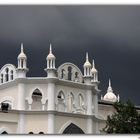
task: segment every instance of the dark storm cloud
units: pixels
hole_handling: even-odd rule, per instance
[[[1,51],[0,60],[0,67],[7,63],[12,63],[17,65],[17,58],[20,48],[20,43],[23,42],[26,53],[28,57],[28,66],[31,71],[27,74],[30,76],[45,76],[44,68],[46,67],[46,56],[48,52],[50,41],[53,45],[53,50],[56,56],[56,62],[57,66],[67,61],[72,62],[79,66],[79,68],[83,70],[83,64],[85,60],[85,52],[89,51],[90,62],[94,57],[96,66],[99,72],[99,78],[101,82],[100,87],[102,94],[105,94],[108,84],[108,77],[112,79],[113,88],[115,93],[120,95],[122,100],[132,99],[136,104],[140,105],[139,101],[140,95],[139,81],[140,77],[140,29],[140,6],[0,6],[0,53]]]

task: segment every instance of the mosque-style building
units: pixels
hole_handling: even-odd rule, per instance
[[[101,96],[101,100],[98,100],[98,96],[100,92],[98,88],[99,83],[98,78],[98,72],[95,67],[94,60],[92,64],[89,62],[88,53],[86,53],[86,60],[83,66],[84,74],[81,71],[77,66],[72,63],[64,63],[57,68],[55,66],[55,62],[56,58],[52,52],[52,47],[50,43],[50,50],[48,55],[46,58],[46,68],[44,69],[46,73],[46,77],[26,77],[26,73],[30,70],[27,67],[27,57],[23,49],[23,44],[21,44],[21,51],[17,58],[17,67],[12,64],[7,64],[2,67],[0,71],[0,133],[3,134],[69,134],[103,134],[102,129],[105,125],[106,120],[108,115],[113,113],[115,109],[111,106],[113,102],[119,101],[119,95],[117,96],[114,94],[111,86],[111,80],[109,80],[109,86],[105,95]]]

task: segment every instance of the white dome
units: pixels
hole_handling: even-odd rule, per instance
[[[49,53],[47,57],[47,59],[55,59],[55,56],[51,53]]]
[[[91,70],[91,74],[93,74],[97,73],[97,70],[93,67]]]
[[[84,67],[91,67],[91,63],[88,61],[87,61],[84,63]]]
[[[23,44],[21,44],[21,51],[19,55],[18,54],[18,59],[27,59],[27,57],[23,50]]]
[[[107,92],[104,97],[103,100],[108,101],[114,102],[118,101],[118,100],[116,96],[113,92],[111,85],[111,80],[109,78],[109,86]]]
[[[95,67],[94,60],[95,59],[93,59],[91,72],[92,75],[98,72]]]
[[[111,92],[107,92],[104,97],[103,100],[107,101],[116,102],[117,100],[117,98],[115,94]]]

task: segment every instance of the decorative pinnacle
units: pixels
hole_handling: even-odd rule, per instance
[[[93,67],[95,67],[94,58],[92,63]]]
[[[109,77],[109,84],[107,92],[113,92],[111,85],[111,81]]]
[[[52,53],[52,44],[50,42],[50,53]]]
[[[21,43],[21,53],[23,53],[23,43]]]
[[[88,59],[88,52],[86,52],[86,61],[90,61]]]
[[[109,77],[109,87],[111,87],[111,81]]]

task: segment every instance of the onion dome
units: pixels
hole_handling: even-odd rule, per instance
[[[48,60],[55,59],[55,57],[52,53],[52,45],[50,43],[50,51],[47,57]]]
[[[23,47],[23,43],[21,43],[21,51],[19,55],[18,54],[18,59],[27,59],[27,57],[25,53],[24,52]]]
[[[93,59],[93,63],[92,66],[93,64],[91,71],[92,76],[93,75],[98,72],[95,67],[95,64]]]
[[[111,80],[109,78],[109,86],[107,92],[104,97],[103,100],[113,102],[119,101],[118,100],[116,96],[113,92],[111,85]]]
[[[91,67],[91,64],[88,59],[88,53],[86,53],[86,62],[84,63],[84,67]]]

